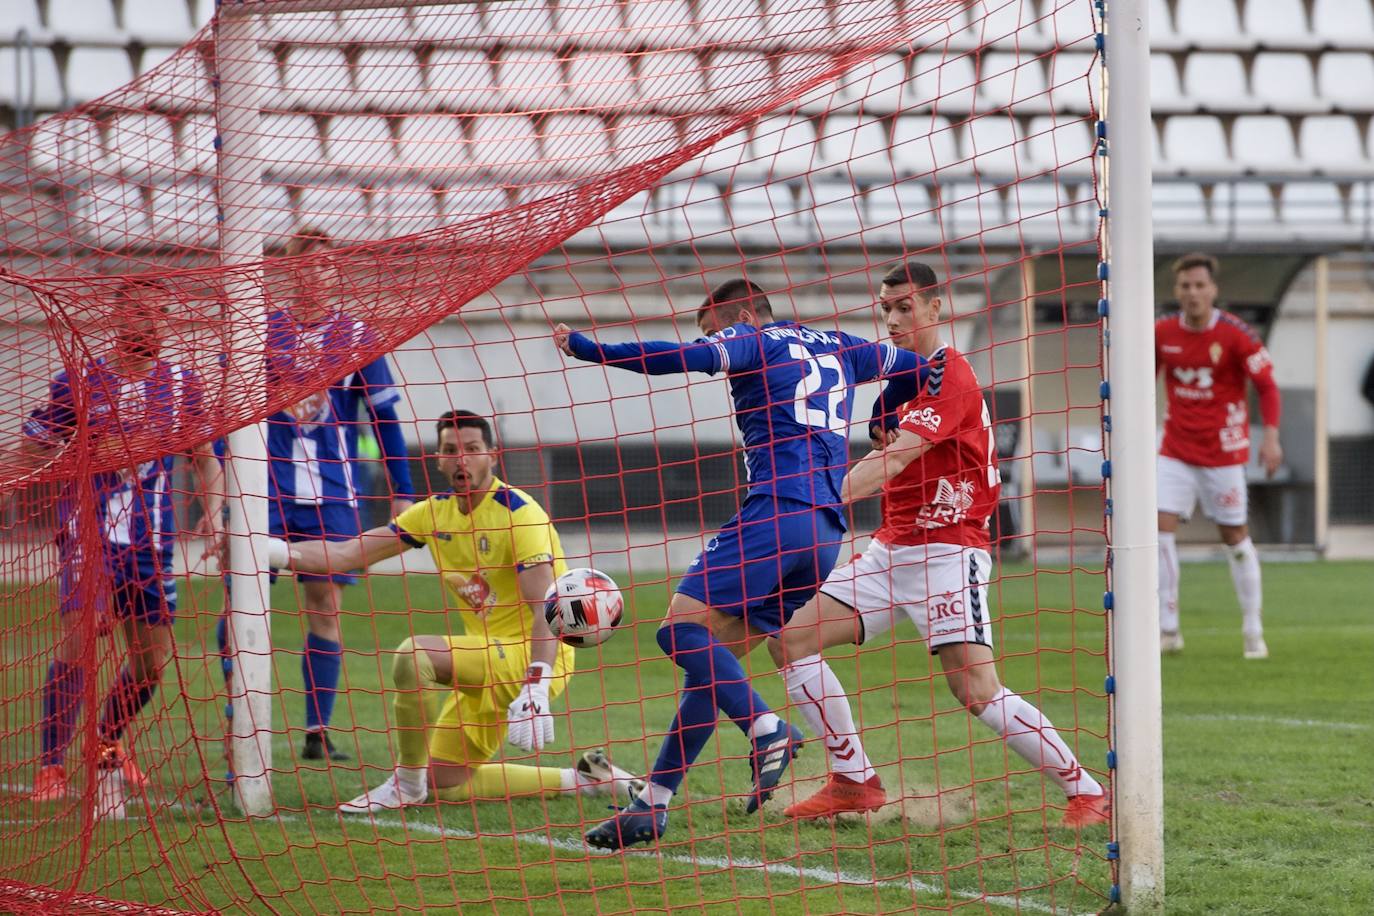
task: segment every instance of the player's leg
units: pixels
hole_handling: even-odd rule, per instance
[[[107,766],[119,765],[122,769],[127,784],[140,787],[146,783],[146,777],[136,765],[123,740],[125,730],[134,717],[145,708],[157,690],[165,667],[173,652],[173,632],[170,619],[157,619],[146,616],[130,616],[124,619],[122,628],[128,654],[127,659],[106,697],[97,729],[100,740],[102,761]]]
[[[1157,465],[1159,561],[1158,578],[1159,607],[1161,638],[1161,651],[1172,653],[1183,650],[1179,610],[1179,588],[1180,572],[1176,543],[1176,532],[1181,520],[1190,515],[1197,501],[1198,487],[1194,469],[1173,458],[1159,456]]]
[[[53,659],[47,670],[42,693],[42,719],[40,725],[40,765],[31,796],[34,801],[48,801],[66,797],[70,791],[64,764],[66,750],[73,739],[84,693],[83,638],[84,632],[77,606],[78,600],[76,572],[72,562],[63,562],[59,585],[59,635]]]
[[[342,653],[340,619],[343,587],[356,580],[342,571],[330,576],[297,575],[302,591],[301,609],[306,615],[307,633],[301,661],[306,705],[306,737],[302,755],[306,759],[348,760],[349,756],[335,747],[328,733],[333,713],[342,667]],[[303,536],[336,540],[356,537],[360,531],[356,510],[346,505],[323,505],[318,508],[296,508],[295,530]]]
[[[1220,537],[1226,547],[1227,557],[1234,588],[1242,611],[1242,632],[1244,644],[1244,659],[1257,660],[1268,658],[1268,651],[1263,634],[1262,611],[1262,580],[1258,554],[1248,531],[1248,492],[1242,464],[1210,469],[1203,470],[1203,496],[1208,514],[1217,524]]]

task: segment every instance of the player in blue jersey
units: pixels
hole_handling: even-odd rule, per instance
[[[289,540],[346,540],[356,538],[361,530],[355,473],[358,428],[364,411],[373,425],[391,483],[391,518],[412,505],[413,493],[405,440],[396,410],[401,396],[384,355],[290,408],[268,417],[269,487],[269,526],[271,535]],[[371,330],[331,305],[335,282],[331,265],[304,256],[330,248],[330,237],[318,229],[302,228],[290,241],[286,254],[295,259],[296,291],[288,307],[269,315],[268,348],[268,383],[289,382],[296,371],[317,374],[321,360],[344,360],[368,342]],[[343,655],[339,622],[342,587],[357,580],[350,575],[315,576],[302,574],[302,609],[307,615],[308,633],[302,659],[302,673],[306,694],[306,734],[302,758],[344,760],[348,756],[333,746],[326,731],[332,715]]]
[[[803,741],[801,731],[779,719],[751,686],[741,661],[764,637],[775,636],[792,612],[810,598],[831,571],[845,530],[840,493],[847,466],[853,385],[886,375],[917,371],[925,361],[915,354],[845,334],[775,320],[768,299],[757,285],[741,278],[717,286],[700,306],[696,320],[704,338],[689,344],[662,342],[600,344],[559,324],[554,339],[564,353],[579,359],[652,375],[683,372],[726,373],[745,450],[749,489],[738,514],[719,531],[680,581],[658,633],[659,646],[685,673],[678,713],[667,732],[645,790],[627,807],[585,834],[588,845],[614,850],[659,839],[667,829],[667,807],[689,768],[714,732],[719,710],[729,716],[750,739],[753,782],[746,809],[752,813],[770,796]]]
[[[412,505],[413,491],[405,440],[395,407],[402,398],[384,355],[268,419],[269,487],[269,525],[271,536],[289,540],[350,540],[360,535],[359,495],[355,480],[358,428],[363,421],[373,425],[391,484],[391,518]],[[370,342],[371,330],[332,305],[336,281],[332,266],[317,255],[331,246],[329,236],[316,228],[301,228],[285,249],[296,281],[290,304],[268,315],[268,386],[290,384],[302,376],[321,377],[331,360],[340,364]],[[300,605],[307,617],[308,631],[302,657],[302,674],[306,696],[304,759],[348,760],[327,735],[341,671],[342,651],[339,621],[342,587],[357,580],[350,575],[301,575]],[[221,646],[223,652],[225,626],[221,621]]]
[[[59,605],[62,627],[54,659],[49,665],[42,693],[41,765],[31,796],[37,802],[64,798],[71,792],[63,760],[74,733],[94,648],[84,642],[83,613],[119,620],[128,654],[105,700],[97,726],[99,767],[122,769],[126,782],[139,788],[147,781],[121,743],[125,728],[153,696],[173,648],[172,626],[177,597],[171,562],[177,537],[171,488],[173,454],[142,461],[137,467],[95,475],[89,491],[70,483],[60,497],[57,543],[60,564]],[[171,296],[155,279],[136,279],[124,282],[113,291],[121,326],[109,355],[88,363],[77,386],[66,371],[51,380],[48,400],[24,421],[21,457],[34,465],[67,444],[79,425],[78,406],[83,404],[91,443],[123,435],[168,439],[184,435],[187,425],[204,421],[203,386],[194,371],[160,358]],[[223,475],[212,445],[193,450],[207,533],[212,534],[212,551],[222,537]],[[99,528],[94,538],[88,532],[92,523]],[[93,502],[83,501],[87,491],[94,494]]]

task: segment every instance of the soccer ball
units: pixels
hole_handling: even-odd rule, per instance
[[[612,636],[622,619],[624,601],[619,588],[612,578],[606,574],[590,568],[576,568],[568,571],[558,578],[545,596],[545,617],[551,632],[563,642],[576,647],[590,647],[604,642]]]

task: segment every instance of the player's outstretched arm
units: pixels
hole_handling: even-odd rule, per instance
[[[872,451],[852,467],[843,483],[841,497],[844,502],[851,502],[874,494],[880,491],[886,482],[899,474],[931,447],[931,443],[907,429],[899,429],[896,436],[885,449]]]
[[[552,563],[537,563],[518,572],[518,585],[522,600],[528,605],[531,615],[530,663],[522,690],[507,708],[508,743],[526,750],[537,750],[553,742],[555,737],[553,716],[550,711],[549,688],[557,652],[557,641],[549,629],[543,611],[544,598],[554,583]]]
[[[289,545],[289,566],[297,572],[320,574],[342,573],[366,567],[404,552],[412,547],[391,526],[379,526],[349,540],[294,542]]]
[[[703,341],[683,344],[666,341],[641,341],[610,344],[603,344],[561,323],[554,328],[554,342],[564,354],[583,361],[597,363],[649,375],[676,374],[691,372],[716,373],[722,368],[718,348],[714,343]]]

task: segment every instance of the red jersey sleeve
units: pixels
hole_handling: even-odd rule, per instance
[[[901,409],[899,427],[917,435],[927,442],[934,443],[950,439],[963,431],[964,422],[971,408],[976,410],[981,402],[981,395],[974,380],[964,376],[970,374],[967,365],[962,360],[948,363],[942,358],[934,361],[925,385],[918,396]]]
[[[1257,391],[1262,421],[1266,426],[1278,426],[1281,412],[1281,398],[1277,384],[1273,377],[1273,366],[1267,349],[1258,338],[1250,335],[1242,335],[1242,341],[1240,352],[1246,374]]]

